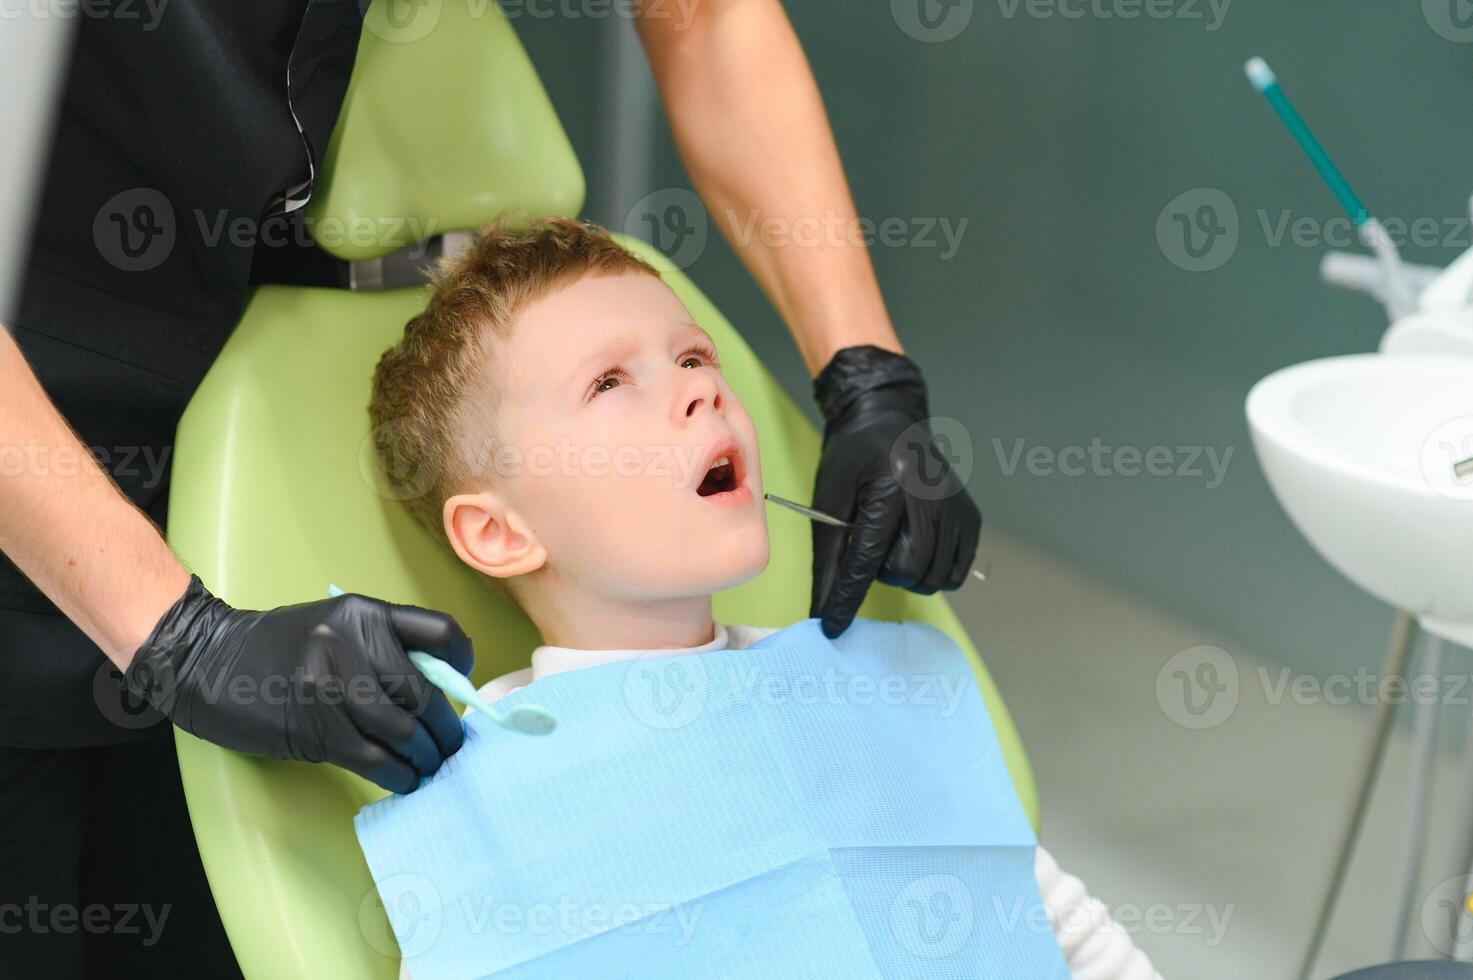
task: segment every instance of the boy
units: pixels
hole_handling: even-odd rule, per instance
[[[426,310],[408,323],[403,341],[383,355],[375,373],[370,413],[376,432],[394,434],[377,445],[387,474],[413,474],[417,490],[403,499],[416,518],[532,620],[544,640],[527,668],[494,680],[482,692],[492,700],[544,676],[615,661],[744,648],[771,631],[713,622],[711,594],[749,581],[764,569],[770,556],[756,431],[739,398],[722,376],[716,347],[655,270],[597,229],[570,219],[549,218],[519,229],[493,223],[466,253],[441,265]],[[1035,870],[1056,936],[1074,975],[1148,980],[1157,974],[1106,911],[1040,847]]]

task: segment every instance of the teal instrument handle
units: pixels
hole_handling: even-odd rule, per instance
[[[1249,77],[1277,113],[1291,134],[1359,229],[1372,218],[1369,212],[1283,91],[1276,77],[1260,59],[1254,59],[1248,66]]]
[[[556,727],[556,718],[544,709],[531,705],[518,706],[504,715],[485,702],[472,682],[446,662],[424,651],[410,650],[407,655],[412,664],[436,687],[452,699],[476,710],[501,727],[524,734],[541,736],[551,733]],[[328,596],[335,597],[346,593],[334,584],[328,584]]]

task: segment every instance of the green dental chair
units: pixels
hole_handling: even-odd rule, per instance
[[[256,289],[236,330],[191,402],[178,428],[169,517],[171,546],[216,594],[238,607],[266,608],[323,597],[330,582],[352,591],[450,612],[475,642],[477,683],[528,664],[537,633],[416,524],[378,478],[365,410],[373,365],[423,303],[423,289],[350,290],[265,286]],[[370,7],[349,91],[309,213],[323,245],[339,257],[363,263],[404,248],[407,227],[433,234],[474,229],[507,207],[534,214],[579,214],[584,190],[582,171],[531,64],[497,4],[421,3],[411,25],[389,21],[382,0]],[[179,759],[199,849],[235,953],[246,976],[273,980],[396,977],[398,950],[353,833],[352,815],[383,791],[343,770],[242,756],[178,732]],[[642,241],[620,240],[654,265],[718,343],[728,376],[758,427],[767,487],[790,498],[807,499],[817,458],[818,435],[729,323],[663,255]],[[772,509],[772,565],[759,579],[715,599],[720,621],[781,626],[807,616],[811,536],[804,518]],[[992,681],[945,601],[876,586],[861,614],[876,618],[925,620],[943,628],[970,653],[1020,797],[1036,825],[1037,795],[1017,734]]]

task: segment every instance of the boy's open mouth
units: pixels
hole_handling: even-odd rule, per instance
[[[697,492],[702,498],[735,491],[741,482],[740,454],[734,445],[720,448],[710,462],[703,478],[697,488]]]

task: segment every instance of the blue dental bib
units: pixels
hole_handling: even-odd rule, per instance
[[[369,804],[354,819],[357,835],[413,980],[496,978],[739,980],[917,980],[934,978],[1069,979],[1034,880],[1035,837],[1015,793],[970,665],[954,643],[931,625],[860,620],[834,641],[811,618],[770,635],[747,649],[610,663],[545,677],[497,702],[498,710],[534,702],[557,716],[557,729],[545,738],[527,738],[470,713],[464,747],[415,793]]]

